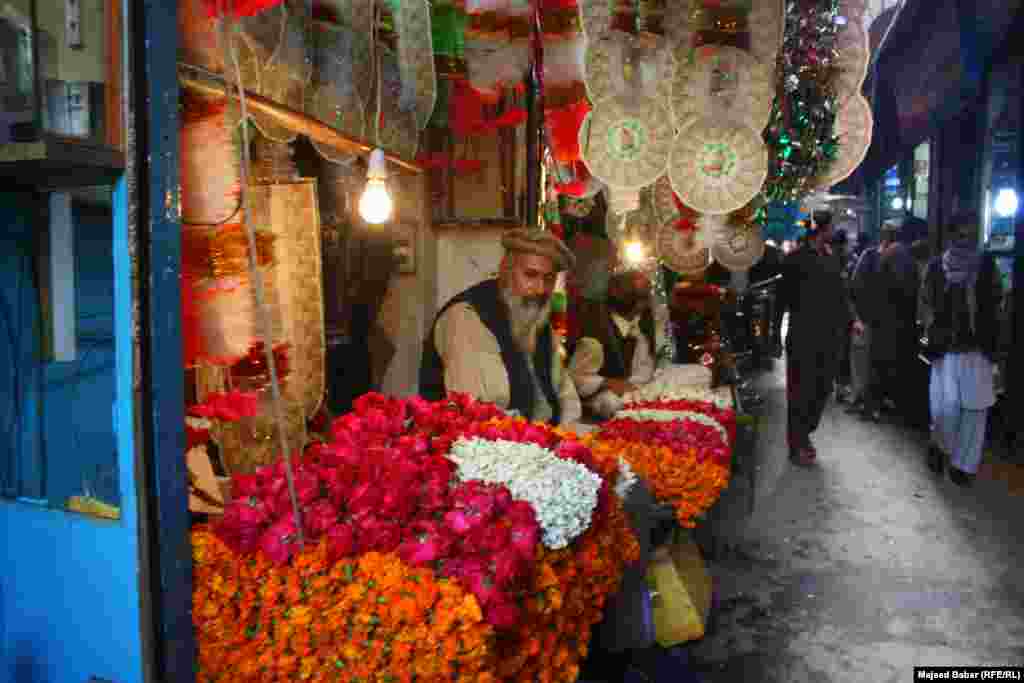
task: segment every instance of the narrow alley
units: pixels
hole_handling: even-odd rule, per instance
[[[785,442],[785,384],[782,362],[758,381],[763,398],[757,452],[757,493],[753,515],[743,519],[744,507],[725,500],[709,568],[718,585],[718,602],[705,638],[689,647],[690,663],[700,668],[707,683],[754,681],[765,683],[895,683],[911,680],[913,666],[1023,665],[1024,657],[1024,491],[994,474],[992,464],[984,466],[973,488],[961,488],[931,472],[924,461],[925,437],[892,423],[872,424],[850,416],[838,405],[830,405],[817,435],[820,465],[806,470],[788,464]]]

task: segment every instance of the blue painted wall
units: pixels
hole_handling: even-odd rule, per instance
[[[78,242],[83,254],[95,249],[106,254],[84,270],[79,283],[79,306],[90,322],[79,330],[93,337],[95,356],[82,358],[75,371],[93,370],[93,376],[78,382],[78,395],[56,382],[69,368],[44,368],[38,386],[49,386],[48,399],[69,412],[59,416],[48,406],[42,422],[47,428],[47,485],[54,500],[80,489],[79,463],[107,463],[116,451],[116,495],[122,508],[120,521],[100,520],[61,511],[29,501],[0,500],[0,550],[5,560],[0,576],[0,681],[20,683],[74,683],[87,681],[93,676],[119,683],[142,682],[142,670],[138,518],[135,489],[132,384],[131,296],[124,181],[115,189],[113,237],[101,250],[96,226],[82,225]],[[0,225],[8,226],[0,235],[0,241],[32,226],[31,204],[24,195],[0,192]],[[11,299],[10,279],[0,281],[0,293]],[[77,432],[78,446],[65,439]],[[0,242],[0,253],[8,253],[10,245]],[[0,398],[5,397],[9,385],[0,385]],[[0,442],[0,447],[9,448],[11,440]],[[89,427],[74,430],[83,420]]]

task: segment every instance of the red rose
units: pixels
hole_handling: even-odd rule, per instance
[[[502,593],[494,597],[486,606],[484,611],[486,621],[497,629],[509,629],[514,627],[520,622],[521,616],[521,610],[511,596]]]
[[[325,533],[332,527],[337,525],[338,517],[338,512],[334,505],[328,500],[321,499],[315,502],[307,509],[303,513],[303,519],[304,525],[308,532],[310,537],[314,539]]]
[[[353,554],[355,550],[355,538],[356,536],[354,527],[348,523],[341,523],[333,526],[328,529],[326,533],[328,542],[329,554],[331,561],[333,562]]]
[[[233,497],[240,498],[259,497],[261,490],[261,482],[259,477],[254,474],[237,474],[233,476],[231,488]]]
[[[360,551],[376,551],[385,553],[394,551],[402,541],[402,528],[397,522],[387,521],[375,516],[367,516],[358,521],[358,538]]]
[[[346,502],[349,513],[354,517],[360,517],[373,514],[377,509],[383,494],[377,481],[365,481],[357,486],[350,494]]]
[[[492,558],[495,582],[504,589],[523,577],[528,566],[522,555],[513,548],[507,548],[496,553]]]

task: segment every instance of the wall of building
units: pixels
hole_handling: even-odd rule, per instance
[[[112,323],[115,403],[92,388],[76,402],[74,413],[45,428],[45,433],[58,448],[49,456],[49,468],[70,472],[95,452],[84,453],[61,441],[75,424],[86,423],[114,435],[121,517],[118,521],[102,520],[47,507],[38,500],[0,499],[0,552],[5,562],[0,577],[0,680],[21,683],[62,683],[97,679],[128,683],[142,682],[142,664],[138,522],[135,487],[135,454],[132,396],[131,303],[126,211],[115,214],[112,241],[107,242],[107,259],[113,254],[113,274],[104,269],[107,298],[112,290]],[[26,195],[4,193],[0,195],[0,221],[5,227],[0,239],[39,230],[33,204]],[[123,182],[117,191],[115,205],[127,207]],[[0,400],[10,397],[8,386],[0,386]],[[6,278],[0,286],[8,296],[12,285]],[[0,243],[0,253],[9,253],[12,245]],[[0,345],[8,338],[6,329],[0,337]],[[88,450],[101,448],[90,442]],[[89,296],[82,301],[91,307]]]

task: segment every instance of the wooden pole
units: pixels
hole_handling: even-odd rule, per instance
[[[333,147],[344,152],[368,155],[375,147],[365,142],[345,135],[314,118],[251,92],[245,91],[246,104],[251,111],[260,113],[272,118],[279,124],[314,141]],[[179,74],[179,82],[183,87],[205,96],[237,98],[237,93],[229,90],[222,83],[203,80]],[[385,158],[391,163],[417,174],[423,173],[424,169],[418,164],[385,150]]]

